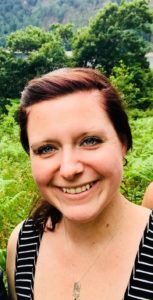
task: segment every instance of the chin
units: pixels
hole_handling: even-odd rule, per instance
[[[77,209],[68,213],[64,213],[63,216],[67,219],[72,222],[84,224],[84,223],[88,223],[93,221],[97,218],[99,214],[98,212],[94,212],[93,209],[88,211],[87,209],[83,211],[83,209],[79,210],[78,212]]]
[[[82,224],[86,224],[91,222],[94,221],[95,218],[91,217],[85,217],[81,216],[79,217],[80,216],[76,217],[67,218],[68,220],[74,223]]]

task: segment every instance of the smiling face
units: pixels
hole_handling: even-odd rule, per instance
[[[63,215],[70,220],[84,222],[95,219],[111,201],[114,201],[120,197],[119,188],[122,177],[122,167],[125,148],[121,143],[113,126],[101,104],[98,91],[81,91],[51,100],[42,102],[35,104],[28,108],[28,120],[27,129],[30,148],[30,154],[32,166],[32,173],[41,193],[46,200],[60,210]]]

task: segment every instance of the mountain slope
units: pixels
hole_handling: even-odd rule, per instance
[[[13,31],[31,25],[42,27],[46,29],[48,28],[50,24],[58,22],[61,23],[65,23],[72,22],[75,28],[83,26],[87,24],[90,17],[95,15],[99,9],[103,7],[106,3],[111,2],[108,0],[2,0],[0,3],[0,36],[1,42],[4,35],[6,35]],[[150,5],[153,9],[153,0],[151,0]],[[122,0],[112,0],[112,2],[119,2]]]

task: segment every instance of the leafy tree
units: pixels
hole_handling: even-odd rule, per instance
[[[55,39],[50,42],[43,45],[38,51],[32,52],[28,59],[29,65],[29,73],[31,77],[37,76],[48,72],[65,66],[68,64],[68,60],[65,54],[64,48],[63,48],[61,44],[58,40]]]
[[[16,30],[25,28],[25,27],[30,25],[37,26],[43,28],[48,29],[50,24],[55,23],[63,23],[72,22],[75,29],[83,26],[87,25],[90,17],[95,15],[104,5],[108,0],[59,0],[46,1],[46,0],[24,0],[1,0],[0,3],[0,34],[5,38],[0,40],[1,44],[0,45],[4,45],[4,40],[7,35]],[[151,40],[151,35],[150,34],[146,35],[147,40]],[[150,0],[149,3],[150,7],[152,7],[153,0]],[[111,0],[114,2],[121,3],[121,0]]]
[[[0,118],[2,114],[3,116],[3,114],[7,113],[7,108],[6,107],[7,105],[11,105],[11,101],[12,102],[14,101],[12,99],[0,97]]]
[[[3,49],[0,49],[0,98],[4,99],[5,98],[15,98],[20,97],[20,93],[22,90],[28,78],[28,61],[24,59],[17,59],[12,52],[7,51]]]
[[[74,58],[76,65],[83,66],[89,65],[95,67],[100,64],[105,69],[107,74],[111,74],[113,67],[117,65],[122,60],[126,66],[132,66],[136,64],[143,68],[148,68],[148,64],[145,57],[145,54],[147,50],[143,34],[151,32],[151,24],[153,20],[153,15],[149,9],[148,2],[147,0],[134,0],[131,2],[122,1],[120,5],[115,3],[111,3],[107,5],[101,10],[98,13],[90,22],[89,26],[77,32],[73,42],[74,54]]]
[[[145,71],[141,68],[138,66],[134,65],[134,67],[127,67],[122,63],[124,62],[120,62],[120,65],[113,68],[112,73],[113,74],[109,77],[112,82],[118,89],[122,94],[123,99],[125,103],[128,108],[137,108],[141,109],[152,108],[153,106],[153,73],[151,70]]]
[[[32,26],[28,26],[25,30],[18,30],[15,32],[9,35],[7,41],[7,47],[9,47],[13,52],[17,51],[21,51],[23,53],[27,53],[36,50],[38,50],[42,45],[50,40],[50,34],[47,32],[37,27]]]
[[[24,30],[18,31],[12,34],[8,38],[8,44],[10,48],[4,49],[0,49],[0,99],[9,98],[16,98],[20,97],[20,94],[28,80],[34,77],[55,69],[69,65],[69,60],[66,55],[62,39],[59,33],[47,32],[43,30],[36,27],[30,26]],[[70,34],[70,30],[71,30],[69,26],[65,26],[65,31],[68,37]],[[64,30],[61,26],[61,36],[63,33],[63,38],[66,42],[66,34],[64,38]]]
[[[73,25],[70,23],[69,23],[65,25],[59,24],[60,23],[55,23],[50,26],[50,30],[55,36],[56,34],[58,38],[60,37],[62,41],[63,47],[64,45],[65,50],[71,50],[71,46],[73,35]]]

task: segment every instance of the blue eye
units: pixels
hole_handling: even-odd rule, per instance
[[[101,143],[102,142],[100,138],[94,137],[89,137],[85,138],[81,143],[81,147],[82,145],[85,146],[93,146]]]
[[[34,150],[34,153],[38,155],[43,155],[47,154],[52,153],[56,150],[54,146],[48,144],[46,145],[40,146],[38,149]]]

